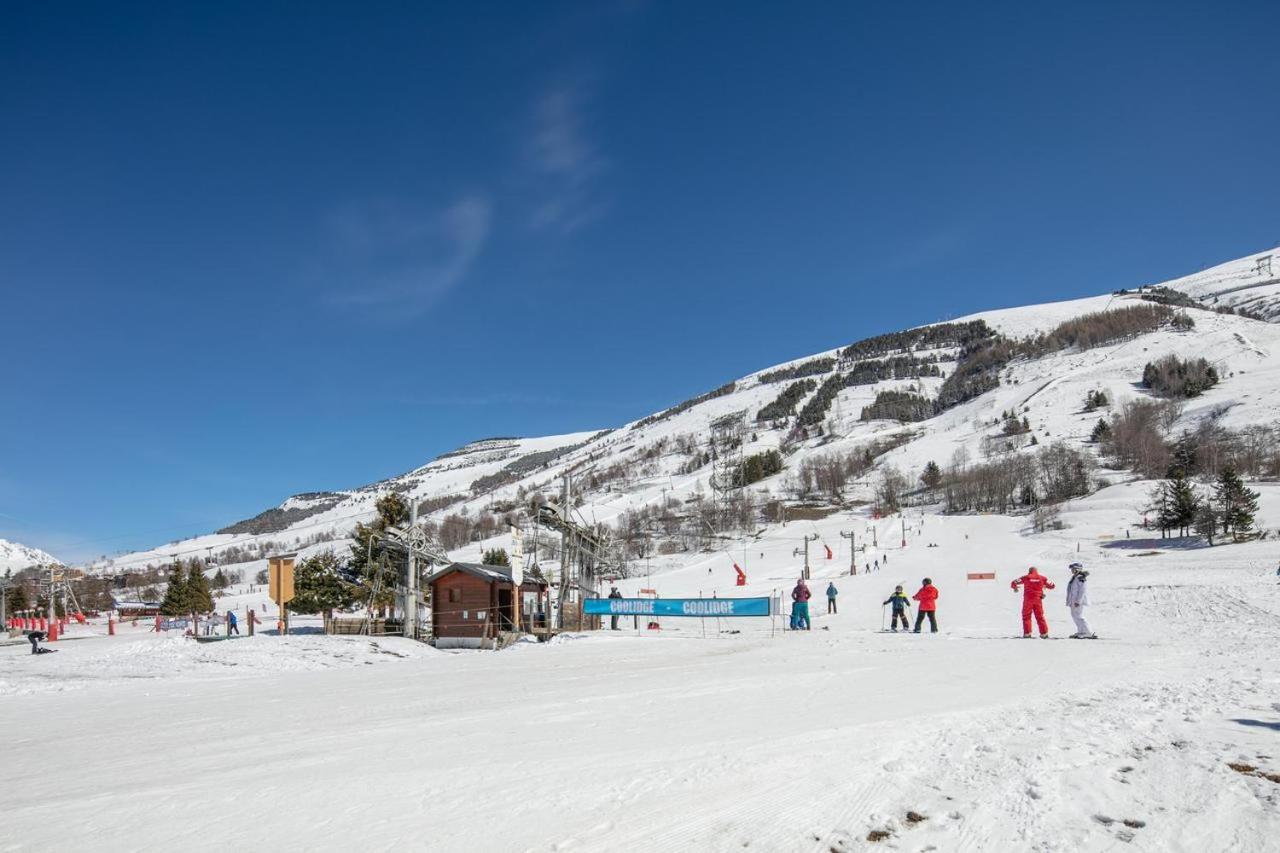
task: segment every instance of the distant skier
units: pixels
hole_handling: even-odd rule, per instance
[[[937,588],[933,586],[930,578],[923,578],[921,589],[912,596],[919,604],[913,633],[920,633],[924,619],[927,615],[931,628],[931,634],[938,631],[936,616],[936,602],[939,594]]]
[[[836,601],[838,593],[833,581],[829,583],[826,593],[828,608],[828,614],[833,614],[837,613],[837,605]]]
[[[1035,567],[1030,567],[1027,574],[1011,582],[1011,588],[1015,593],[1022,587],[1023,594],[1022,615],[1023,637],[1031,638],[1031,619],[1034,614],[1041,638],[1048,639],[1049,633],[1047,621],[1044,614],[1043,603],[1046,589],[1054,589],[1055,585],[1039,573]]]
[[[811,597],[811,592],[802,577],[793,589],[791,595],[793,602],[793,625],[796,630],[810,630],[809,601]]]
[[[893,594],[882,604],[892,606],[891,619],[891,630],[896,632],[899,619],[904,631],[910,630],[908,619],[908,613],[910,606],[910,599],[905,595],[902,585],[897,585]]]
[[[1071,638],[1079,638],[1096,639],[1096,635],[1090,629],[1085,616],[1085,611],[1089,604],[1086,582],[1089,573],[1084,568],[1079,562],[1069,565],[1072,575],[1066,590],[1066,602],[1077,631]]]
[[[230,636],[233,634],[239,635],[238,620],[235,611],[228,611],[226,616],[227,620],[227,635]]]
[[[622,599],[623,596],[616,586],[611,586],[611,591],[608,597],[610,599]],[[611,630],[618,630],[618,621],[619,617],[616,614],[611,616]]]

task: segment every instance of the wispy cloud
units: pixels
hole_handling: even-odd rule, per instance
[[[972,242],[973,230],[971,226],[961,223],[950,223],[935,227],[920,234],[910,243],[901,245],[885,258],[883,266],[886,271],[897,272],[913,271],[930,268],[949,260],[962,251]]]
[[[399,317],[416,316],[427,310],[465,279],[488,240],[492,225],[492,204],[485,195],[473,194],[462,196],[444,208],[426,208],[387,201],[350,206],[336,213],[330,224],[330,246],[323,278],[326,284],[325,301],[334,306],[390,312]]]
[[[599,178],[608,168],[608,163],[588,133],[591,92],[589,85],[580,81],[553,85],[543,90],[535,99],[532,111],[532,128],[528,143],[528,155],[536,197],[530,221],[534,228],[568,234],[595,221],[606,212],[608,205],[599,192]]]
[[[442,395],[430,394],[399,398],[400,403],[406,405],[437,407],[441,406],[454,407],[482,407],[495,406],[506,407],[527,405],[546,406],[560,405],[565,402],[563,397],[555,394],[529,393],[502,390],[489,393],[482,393],[467,395]]]

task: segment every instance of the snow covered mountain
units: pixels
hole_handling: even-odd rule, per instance
[[[46,552],[32,547],[0,538],[0,572],[8,570],[17,571],[31,566],[61,562]]]
[[[1187,294],[1212,307],[1230,307],[1274,323],[1280,316],[1280,248],[1236,259],[1166,283],[1167,287]]]
[[[1280,327],[1257,318],[1280,318],[1280,281],[1268,272],[1263,252],[1161,285],[1106,295],[1040,305],[980,312],[954,321],[889,333],[762,370],[618,428],[536,438],[492,438],[474,442],[395,478],[344,491],[300,493],[266,512],[208,535],[114,558],[114,568],[164,562],[178,555],[206,555],[227,563],[251,563],[272,550],[320,548],[345,537],[356,522],[374,518],[376,498],[390,489],[419,501],[423,519],[467,527],[459,541],[444,543],[460,558],[477,558],[482,548],[505,544],[506,524],[540,496],[556,500],[564,473],[574,472],[574,502],[582,522],[621,526],[636,514],[690,517],[716,492],[714,480],[725,446],[714,446],[712,424],[741,417],[744,430],[729,452],[745,457],[779,451],[783,468],[750,483],[748,511],[767,524],[770,504],[853,507],[872,499],[883,471],[900,471],[906,484],[917,483],[926,465],[962,460],[981,461],[1059,442],[1095,454],[1089,437],[1101,414],[1151,394],[1140,385],[1145,365],[1163,356],[1208,357],[1222,380],[1207,392],[1176,407],[1170,430],[1192,429],[1208,420],[1230,429],[1280,422]],[[817,483],[834,459],[844,465],[834,487]],[[1098,413],[1085,400],[1101,391],[1111,408]],[[1012,444],[1003,429],[1011,415],[1020,437]],[[1138,325],[1104,333],[1092,326]],[[1076,320],[1097,314],[1091,326]]]

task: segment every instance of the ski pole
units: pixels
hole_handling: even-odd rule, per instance
[[[885,618],[887,610],[887,605],[882,605],[882,632],[887,630],[886,625]]]

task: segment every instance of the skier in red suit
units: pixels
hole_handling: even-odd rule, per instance
[[[1042,638],[1048,638],[1049,632],[1047,621],[1044,614],[1043,601],[1046,589],[1054,589],[1055,585],[1039,573],[1035,567],[1031,567],[1027,574],[1011,582],[1011,589],[1016,593],[1021,585],[1023,593],[1022,618],[1024,638],[1031,637],[1031,619],[1034,614]]]

